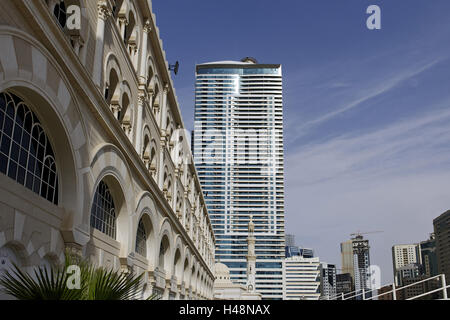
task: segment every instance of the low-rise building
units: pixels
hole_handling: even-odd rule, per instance
[[[306,258],[302,256],[293,256],[285,259],[283,262],[283,272],[284,276],[283,293],[283,300],[318,300],[320,296],[320,263],[319,258]]]

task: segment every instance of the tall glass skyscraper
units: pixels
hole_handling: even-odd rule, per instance
[[[196,65],[195,126],[193,136],[193,147],[194,159],[200,181],[206,197],[206,202],[217,240],[216,259],[230,268],[231,280],[246,285],[246,265],[248,224],[252,216],[255,225],[256,251],[256,291],[262,294],[263,299],[281,299],[283,295],[283,285],[282,262],[285,252],[284,191],[282,72],[281,66],[276,64],[259,64],[252,58],[246,58],[241,61],[224,61]]]

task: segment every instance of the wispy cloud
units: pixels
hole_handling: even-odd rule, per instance
[[[344,113],[359,107],[365,103],[394,89],[401,84],[429,70],[445,59],[437,58],[430,61],[408,67],[401,70],[390,70],[390,74],[385,74],[376,79],[370,79],[369,83],[367,88],[358,88],[353,87],[348,83],[333,80],[328,86],[330,88],[339,88],[350,91],[357,91],[361,96],[349,100],[345,99],[345,101],[335,102],[336,106],[324,106],[325,110],[331,110],[331,111],[324,113],[313,119],[305,121],[299,125],[296,125],[293,131],[297,138],[301,135],[307,133],[308,130],[325,122],[331,120]],[[374,83],[378,83],[375,85],[371,85]],[[371,75],[367,75],[369,78]]]
[[[346,173],[354,174],[362,170],[377,170],[381,167],[387,168],[394,165],[404,168],[409,168],[414,164],[420,165],[425,158],[427,163],[441,161],[441,157],[450,160],[450,146],[447,153],[442,153],[438,146],[450,142],[450,128],[448,124],[450,120],[450,100],[446,100],[436,107],[437,111],[414,118],[402,121],[381,129],[361,135],[351,133],[330,139],[322,143],[316,143],[299,147],[296,151],[290,150],[287,162],[289,167],[301,168],[304,173],[295,176],[298,182],[307,184],[328,179],[337,178]],[[407,161],[401,162],[402,159]]]
[[[350,233],[360,229],[364,231],[385,230],[372,244],[372,263],[381,265],[385,273],[391,269],[388,250],[395,243],[425,240],[427,230],[431,231],[433,218],[450,206],[450,134],[450,99],[432,107],[433,111],[361,135],[350,133],[321,142],[304,146],[291,151],[287,158],[286,166],[287,170],[286,181],[288,203],[287,207],[288,231],[300,234],[304,245],[315,246],[319,255],[336,263],[340,261],[339,252],[339,242],[346,240]],[[289,230],[289,225],[301,226],[299,230]],[[388,273],[383,275],[384,281],[388,281],[392,276]]]

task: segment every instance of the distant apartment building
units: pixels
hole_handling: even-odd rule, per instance
[[[301,255],[305,258],[312,258],[314,257],[314,253],[313,249],[306,248],[302,248],[300,249]]]
[[[283,262],[284,283],[283,288],[283,300],[318,300],[320,296],[320,263],[319,258],[307,258],[300,256],[293,256],[285,259]]]
[[[426,281],[422,281],[429,278],[423,275],[420,275],[413,278],[406,277],[402,279],[401,288],[397,291],[396,296],[396,300],[406,300],[410,299],[419,300],[432,300],[441,299],[443,294],[439,291],[429,294],[420,297],[420,295],[436,290],[441,286],[440,279],[433,279]]]
[[[301,256],[301,252],[299,247],[297,246],[286,246],[285,249],[285,257],[288,258],[294,256]]]
[[[368,239],[364,239],[362,235],[358,234],[355,237],[348,241],[341,243],[342,272],[350,274],[353,280],[354,290],[360,292],[364,291],[367,299],[370,295],[371,288],[370,261],[370,248]],[[361,296],[356,299],[361,299],[364,297]]]
[[[392,248],[392,255],[393,267],[394,277],[396,285],[400,284],[397,276],[399,269],[405,266],[412,264],[417,264],[421,263],[419,244],[402,244],[400,245],[394,245]]]
[[[433,220],[434,229],[436,244],[436,251],[438,270],[438,274],[445,274],[448,283],[450,283],[450,210],[440,215],[440,216]]]
[[[422,264],[414,263],[399,268],[397,272],[397,278],[399,282],[397,288],[399,288],[396,295],[396,300],[405,300],[413,298],[422,300],[437,299],[441,299],[441,293],[437,292],[417,298],[419,296],[426,293],[439,288],[441,285],[441,279],[428,279],[429,277],[424,274],[424,267]]]
[[[301,248],[297,246],[286,246],[285,251],[285,256],[286,258],[294,256],[302,256],[306,258],[312,258],[314,257],[314,253],[313,249],[305,248]]]
[[[320,291],[322,299],[333,299],[337,296],[336,287],[336,265],[332,264],[322,263],[320,265],[320,276],[321,274],[320,283]]]
[[[396,273],[396,278],[398,281],[397,285],[401,287],[402,286],[404,286],[405,279],[415,279],[419,278],[422,274],[422,265],[421,265],[417,263],[412,263],[405,266],[399,267]]]
[[[436,242],[434,233],[432,233],[429,240],[424,241],[420,242],[420,252],[424,275],[428,277],[432,277],[438,275],[438,266],[436,252]]]
[[[295,237],[295,235],[290,234],[286,234],[286,245],[287,247],[291,247],[296,246]]]
[[[353,286],[352,277],[350,273],[344,273],[340,274],[336,274],[336,294],[339,300],[343,297],[349,297],[351,292],[353,291]]]
[[[301,255],[300,249],[296,244],[295,240],[295,236],[291,234],[286,234],[286,240],[285,253],[285,257],[297,256]]]

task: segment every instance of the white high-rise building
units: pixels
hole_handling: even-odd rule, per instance
[[[399,284],[398,280],[398,273],[399,269],[405,266],[412,264],[421,264],[421,259],[419,251],[419,244],[403,244],[401,245],[394,245],[392,248],[393,270],[394,272],[395,281],[397,285]]]
[[[320,296],[320,287],[321,283],[320,270],[320,261],[318,257],[310,258],[306,258],[302,256],[293,256],[285,259],[283,262],[283,270],[285,277],[284,281],[283,300],[318,300]]]
[[[196,76],[195,126],[193,140],[193,147],[195,163],[216,237],[216,259],[229,267],[231,280],[246,285],[248,224],[252,215],[255,228],[256,279],[256,292],[262,293],[263,299],[283,299],[283,288],[282,261],[285,252],[284,215],[283,128],[282,81],[281,66],[276,64],[258,64],[253,58],[246,58],[239,62],[233,61],[216,62],[197,65]]]

